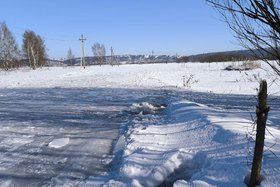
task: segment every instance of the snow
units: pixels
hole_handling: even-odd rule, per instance
[[[158,107],[152,105],[152,104],[145,102],[143,102],[139,104],[137,103],[133,103],[131,107],[130,108],[130,112],[134,113],[135,114],[143,114],[141,115],[149,114],[153,114],[157,112],[157,111],[165,108],[164,106],[160,106]]]
[[[183,180],[179,180],[175,182],[173,186],[176,187],[212,187],[214,186],[210,185],[203,181],[195,180],[197,181],[187,182]]]
[[[69,142],[69,138],[58,138],[60,139],[55,139],[48,144],[49,147],[56,148],[60,148],[67,145]]]
[[[91,66],[84,69],[77,67],[51,67],[34,70],[22,69],[6,72],[0,71],[0,101],[12,105],[20,104],[35,111],[31,106],[43,106],[42,111],[49,111],[50,115],[44,115],[43,118],[50,118],[50,121],[31,121],[21,122],[21,117],[2,119],[9,114],[8,107],[0,110],[1,124],[0,148],[7,152],[0,156],[0,172],[14,171],[25,155],[15,161],[8,158],[10,153],[15,159],[20,153],[15,152],[24,148],[34,152],[38,149],[38,153],[45,149],[49,148],[52,153],[63,151],[60,156],[49,158],[44,158],[50,166],[57,169],[49,163],[72,169],[54,175],[46,185],[57,186],[118,186],[122,187],[131,186],[135,187],[148,186],[200,187],[213,186],[245,186],[244,179],[250,172],[252,157],[254,133],[254,122],[256,101],[255,97],[260,79],[267,79],[269,87],[269,97],[275,97],[269,101],[270,108],[266,136],[262,172],[263,179],[260,186],[280,186],[280,158],[279,94],[279,81],[274,73],[264,64],[258,69],[243,71],[225,71],[224,68],[233,63],[205,63],[159,64],[108,66]],[[95,154],[92,150],[98,152],[96,163],[102,163],[110,168],[100,173],[90,173],[91,168],[95,163],[90,161],[90,155]],[[10,186],[16,184],[12,179],[0,179],[0,186]],[[24,102],[33,91],[41,93],[40,97]],[[19,92],[25,96],[14,103],[8,100],[10,95],[20,97]],[[79,151],[86,152],[85,156],[78,158],[71,154]],[[10,109],[19,114],[27,109],[19,108]],[[63,117],[63,124],[56,128],[57,122],[61,123],[59,116]],[[53,119],[51,111],[59,111]],[[69,117],[70,114],[75,116],[75,111],[78,113],[75,118]],[[111,127],[119,130],[119,135],[114,131]],[[76,173],[73,171],[81,171],[87,174]],[[102,129],[110,123],[110,128]],[[54,121],[54,126],[47,126]],[[41,139],[36,143],[39,134]],[[45,173],[39,169],[38,173]],[[184,83],[189,79],[188,85]],[[47,169],[40,165],[41,169]],[[92,123],[97,126],[92,127]]]
[[[183,76],[187,79],[192,75],[193,75],[190,86],[192,90],[204,92],[209,92],[227,94],[256,94],[259,79],[263,78],[267,79],[271,94],[280,94],[279,89],[278,91],[279,80],[275,80],[276,75],[271,71],[266,70],[269,68],[266,64],[262,64],[262,69],[257,69],[246,71],[224,71],[223,69],[233,63],[192,63],[170,64],[152,64],[140,65],[136,64],[132,65],[110,66],[111,65],[101,66],[90,66],[85,69],[78,67],[51,67],[34,70],[28,69],[22,69],[10,72],[0,71],[0,86],[3,88],[12,88],[49,87],[80,87],[103,87],[126,88],[150,88],[183,87]]]

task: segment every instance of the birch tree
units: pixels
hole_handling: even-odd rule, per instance
[[[74,65],[75,59],[74,60],[75,57],[73,53],[71,48],[69,48],[67,52],[67,57],[66,58],[69,63],[69,65]]]
[[[97,59],[99,65],[104,64],[106,59],[105,60],[106,50],[104,45],[97,42],[96,44],[95,42],[92,48],[93,54]]]
[[[25,55],[29,62],[29,66],[33,69],[44,66],[46,63],[47,59],[46,48],[43,40],[40,36],[35,34],[35,32],[31,31],[25,31],[24,35],[23,36],[23,51]]]
[[[15,39],[5,23],[0,23],[0,67],[6,70],[8,70],[12,68],[18,67],[19,65],[20,54],[17,43],[16,43]]]

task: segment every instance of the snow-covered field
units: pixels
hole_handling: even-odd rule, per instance
[[[123,65],[119,66],[92,66],[82,69],[79,67],[57,67],[38,69],[34,71],[30,69],[24,69],[17,71],[10,72],[0,71],[0,77],[1,75],[0,85],[2,88],[6,88],[55,87],[63,87],[67,88],[72,87],[98,87],[121,88],[152,88],[183,87],[184,78],[185,76],[185,83],[191,76],[189,87],[195,91],[210,92],[228,94],[256,94],[256,89],[258,86],[258,81],[262,78],[266,78],[270,86],[270,93],[280,95],[279,86],[279,79],[274,85],[273,83],[276,76],[273,72],[269,71],[267,65],[263,64],[262,69],[258,69],[249,71],[223,71],[221,70],[233,63],[192,63],[170,64]]]
[[[268,121],[262,172],[263,178],[261,186],[280,186],[280,133],[279,116],[280,102],[279,79],[264,63],[260,69],[244,71],[224,71],[223,69],[233,63],[205,63],[128,65],[114,66],[93,66],[82,69],[78,67],[52,67],[35,70],[25,69],[0,73],[0,112],[1,138],[0,149],[2,153],[0,157],[0,185],[5,186],[35,186],[177,186],[245,186],[243,179],[250,171],[253,147],[253,122],[258,84],[259,79],[268,80],[270,99],[269,104],[271,108]]]

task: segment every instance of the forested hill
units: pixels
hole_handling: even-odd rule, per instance
[[[180,57],[178,61],[193,62],[216,62],[235,61],[250,60],[254,60],[258,59],[257,56],[262,56],[267,59],[273,60],[273,58],[272,56],[265,52],[261,52],[256,50],[255,51],[245,50],[238,50],[236,51],[232,51],[218,52],[199,54],[195,55],[185,56]]]

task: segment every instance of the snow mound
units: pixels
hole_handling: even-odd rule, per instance
[[[136,103],[132,104],[132,106],[130,108],[130,112],[134,114],[142,114],[140,115],[154,114],[158,111],[162,110],[166,107],[162,105],[158,106],[151,104],[147,102],[143,102],[141,103]]]
[[[211,185],[203,181],[197,180],[190,182],[189,182],[183,180],[179,180],[175,182],[173,186],[174,187],[213,187],[213,185]]]
[[[47,145],[50,147],[55,148],[60,148],[67,145],[69,143],[70,139],[68,138],[58,138],[60,139],[55,139]]]

